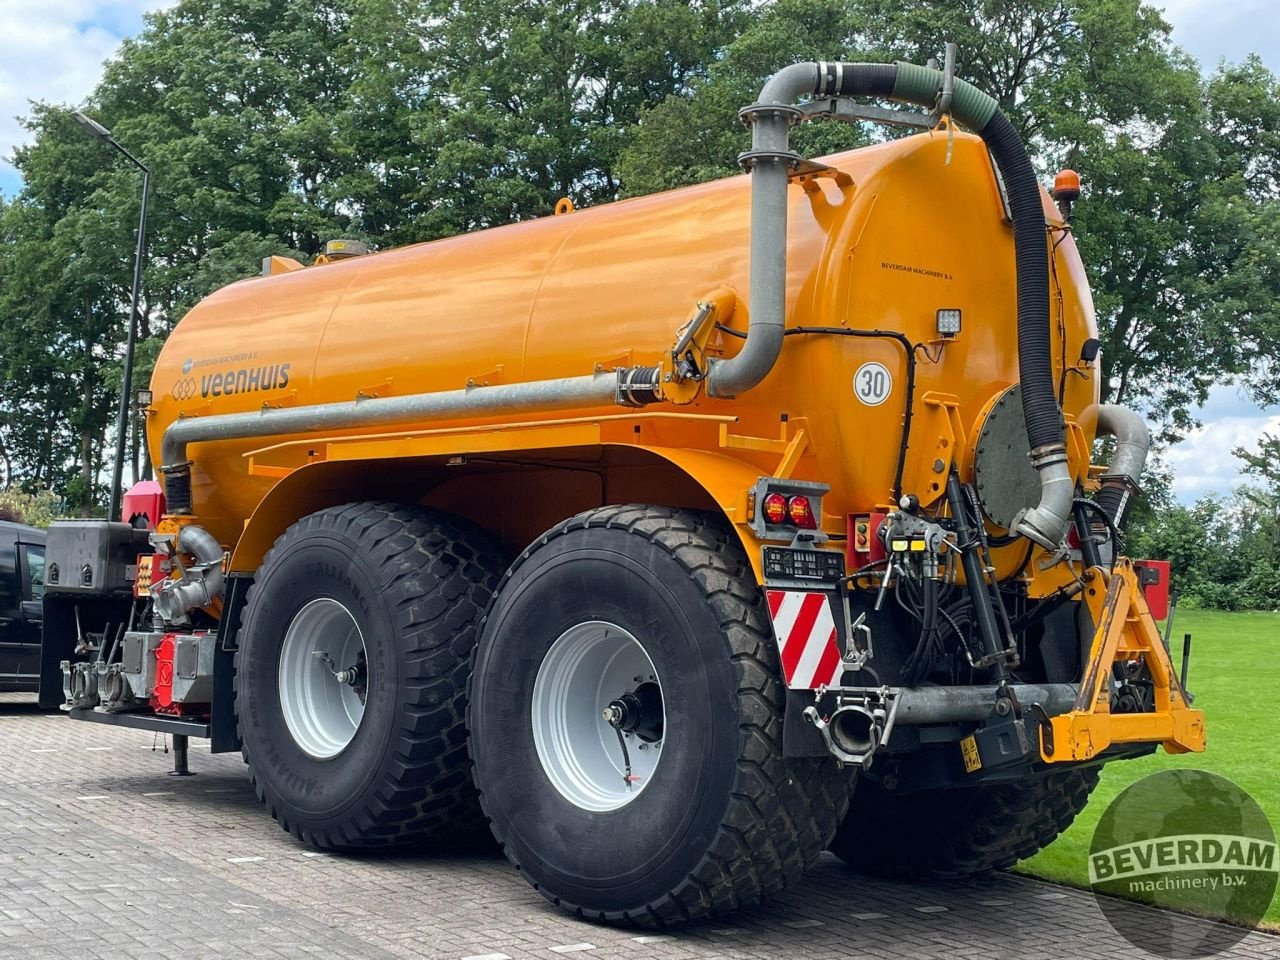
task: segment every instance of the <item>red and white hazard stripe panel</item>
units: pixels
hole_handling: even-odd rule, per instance
[[[835,626],[827,593],[769,589],[766,593],[775,634],[778,643],[784,678],[788,689],[813,689],[834,683],[841,662]]]

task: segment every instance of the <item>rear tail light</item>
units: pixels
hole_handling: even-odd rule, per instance
[[[776,525],[781,524],[787,521],[789,509],[787,499],[779,493],[770,493],[764,499],[762,505],[764,517],[768,523]]]
[[[787,514],[792,524],[801,529],[816,529],[817,523],[809,498],[803,495],[794,495],[787,501]]]
[[[753,532],[760,539],[791,542],[796,540],[823,541],[821,531],[823,519],[822,498],[831,489],[828,485],[811,481],[769,477],[761,477],[748,493],[747,507]]]

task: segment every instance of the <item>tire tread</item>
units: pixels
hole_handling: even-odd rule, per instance
[[[370,849],[418,843],[446,836],[459,843],[487,832],[471,777],[465,725],[467,686],[478,624],[506,564],[484,531],[459,517],[421,507],[385,502],[354,502],[310,514],[289,527],[264,557],[260,571],[285,554],[302,533],[323,529],[349,533],[361,541],[378,570],[378,582],[396,618],[408,699],[402,704],[392,762],[383,766],[391,775],[369,792],[367,802],[343,825],[313,831],[292,818],[257,768],[247,748],[239,710],[236,719],[242,750],[256,794],[280,826],[298,839],[322,849]],[[247,593],[242,623],[248,625],[263,589],[258,580]],[[238,702],[242,680],[240,650],[236,650],[233,688]],[[434,585],[425,593],[418,588],[425,583]]]
[[[641,537],[673,558],[704,590],[730,644],[738,676],[739,724],[739,757],[734,785],[722,822],[699,862],[680,885],[641,907],[625,911],[590,910],[540,890],[550,900],[581,917],[656,927],[726,913],[773,896],[795,882],[830,842],[849,802],[848,776],[832,759],[784,759],[782,748],[783,707],[785,700],[776,646],[762,596],[736,535],[719,516],[682,509],[641,505],[608,506],[578,515],[551,529],[525,550],[508,572],[507,579],[543,545],[572,532],[594,529],[621,529]],[[491,823],[495,836],[517,869],[521,867],[495,824]],[[486,805],[482,784],[479,802]]]
[[[885,877],[933,880],[958,878],[1005,869],[1043,849],[1065,830],[1082,810],[1099,779],[1100,767],[1090,767],[1051,771],[1027,781],[895,796],[873,782],[858,783],[848,816],[831,845],[832,852],[859,871]]]

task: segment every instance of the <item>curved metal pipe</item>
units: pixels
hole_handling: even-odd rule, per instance
[[[759,384],[775,365],[783,343],[786,291],[786,244],[788,213],[787,188],[790,168],[800,158],[790,150],[789,130],[800,114],[793,105],[798,98],[815,90],[818,83],[818,64],[811,62],[788,65],[768,79],[748,117],[752,125],[751,173],[749,314],[748,337],[740,352],[730,359],[714,362],[707,376],[708,395],[730,398]]]
[[[1041,500],[1037,506],[1026,511],[1014,521],[1015,531],[1049,550],[1055,550],[1061,542],[1071,518],[1071,510],[1075,489],[1075,482],[1071,475],[1065,450],[1050,450],[1038,459],[1033,451],[1032,460],[1037,469],[1041,487]]]
[[[224,575],[222,569],[223,549],[217,539],[200,526],[190,525],[182,528],[177,539],[177,549],[194,557],[203,570],[194,576],[190,574],[180,580],[166,582],[153,593],[155,611],[167,622],[180,621],[192,610],[207,606],[223,593]]]
[[[1120,405],[1104,404],[1098,407],[1097,432],[1114,437],[1116,441],[1116,449],[1105,476],[1127,476],[1136,486],[1140,481],[1151,445],[1150,430],[1146,422],[1138,413]]]
[[[1097,496],[1097,502],[1118,529],[1123,529],[1129,507],[1134,497],[1140,493],[1140,483],[1151,444],[1151,434],[1145,420],[1133,410],[1118,405],[1106,404],[1098,406],[1097,434],[1115,437],[1116,448],[1108,468],[1101,478],[1101,488]]]

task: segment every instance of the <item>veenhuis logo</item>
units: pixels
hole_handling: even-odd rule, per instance
[[[1274,831],[1262,809],[1248,793],[1227,779],[1201,770],[1174,770],[1158,772],[1129,786],[1107,808],[1094,831],[1087,873],[1101,910],[1118,932],[1134,945],[1161,958],[1210,957],[1239,943],[1262,919],[1272,901],[1280,874],[1280,859]],[[1136,913],[1131,901],[1161,908],[1165,911]]]
[[[290,362],[274,365],[235,369],[204,375],[200,378],[200,392],[202,397],[228,396],[241,393],[279,389],[286,387],[289,382]]]
[[[171,392],[176,400],[190,399],[198,393],[202,398],[206,398],[282,389],[288,386],[292,364],[288,362],[263,365],[245,364],[257,358],[254,352],[237,355],[185,360],[182,366],[183,377],[176,382]],[[196,378],[189,375],[203,368],[210,370]]]

